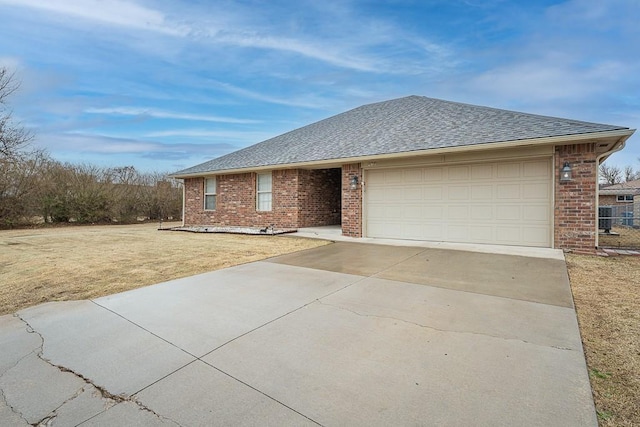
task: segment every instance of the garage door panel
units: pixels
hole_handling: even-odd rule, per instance
[[[401,191],[404,191],[403,199],[406,201],[422,201],[423,197],[423,188],[420,186],[411,185],[406,187]]]
[[[496,242],[503,244],[518,244],[521,240],[521,227],[517,225],[510,225],[504,224],[496,229]]]
[[[496,195],[497,199],[521,199],[521,186],[518,182],[518,184],[498,184],[496,187]]]
[[[464,220],[468,219],[469,215],[469,207],[465,205],[454,205],[448,207],[447,213],[447,217],[454,220]]]
[[[403,199],[403,191],[402,187],[396,186],[393,186],[385,188],[384,195],[384,201],[391,202],[401,202]]]
[[[443,198],[443,188],[439,186],[438,187],[430,186],[425,186],[423,189],[423,200],[428,202],[429,201],[441,201]]]
[[[489,180],[493,179],[494,164],[487,164],[485,165],[475,165],[471,167],[471,179],[475,181],[480,180]]]
[[[550,159],[532,159],[521,161],[499,161],[465,165],[445,166],[433,166],[367,171],[365,176],[366,184],[365,190],[366,234],[371,237],[379,237],[475,243],[486,243],[551,247],[552,189],[552,171]]]
[[[534,221],[545,222],[548,220],[548,205],[529,205],[523,207],[523,220],[530,222]]]
[[[367,216],[369,221],[382,220],[385,218],[385,205],[381,204],[369,204],[368,208],[367,209]]]
[[[367,181],[370,187],[374,188],[382,184],[384,184],[384,171],[376,170],[378,171],[374,170],[372,171],[368,171],[367,174]]]
[[[432,220],[436,219],[441,220],[443,219],[444,206],[425,206],[423,210],[423,218],[426,220]]]
[[[491,200],[493,197],[493,185],[473,185],[471,189],[471,198],[474,200]]]
[[[496,219],[502,221],[519,221],[521,218],[521,211],[522,207],[519,205],[498,205],[496,208]]]
[[[386,205],[384,213],[384,218],[392,220],[403,217],[402,216],[404,211],[403,207],[398,205],[390,206]]]
[[[385,191],[384,187],[374,187],[374,185],[369,182],[369,185],[367,189],[366,188],[366,193],[367,199],[369,203],[382,202],[384,201],[384,195]]]
[[[497,179],[516,179],[520,178],[521,170],[521,166],[520,161],[516,163],[506,163],[498,164],[497,173]]]
[[[536,199],[545,200],[549,200],[550,196],[550,186],[548,182],[538,182],[536,183],[526,183],[522,185],[524,198],[529,200]]]
[[[468,200],[470,197],[470,190],[469,185],[459,186],[461,185],[452,185],[448,187],[448,199],[457,201],[462,200]]]
[[[536,161],[532,162],[523,162],[523,176],[529,178],[534,178],[536,177],[545,179],[550,176],[550,163],[547,161]]]
[[[421,169],[406,169],[408,170],[404,170],[404,182],[408,184],[415,183],[422,183],[423,181],[422,174],[423,170]]]
[[[494,240],[493,237],[494,227],[490,226],[477,225],[471,227],[470,234],[471,239],[476,242],[491,242]]]
[[[479,205],[477,206],[471,206],[470,209],[471,213],[470,215],[471,219],[476,220],[484,220],[491,221],[494,216],[494,210],[493,206],[489,205]]]
[[[385,226],[384,228],[385,222],[380,220],[369,219],[367,222],[367,227],[369,235],[370,235],[378,237],[391,237],[384,234]]]
[[[421,239],[428,240],[433,240],[440,241],[444,239],[443,226],[439,223],[422,223],[419,234],[422,236]]]
[[[402,210],[403,219],[414,221],[421,222],[424,216],[423,210],[422,206],[418,205],[406,205]]]
[[[461,180],[468,180],[470,177],[470,166],[458,166],[454,167],[448,167],[448,179],[452,181]]]
[[[403,184],[403,178],[404,176],[403,171],[395,171],[387,170],[389,171],[385,171],[384,180],[385,184]]]
[[[539,246],[544,246],[547,242],[549,238],[549,231],[547,227],[523,227],[522,231],[523,233],[523,239],[530,242],[537,242]]]
[[[423,169],[423,174],[424,182],[429,183],[438,183],[443,181],[444,172],[442,167],[438,167]]]
[[[465,224],[457,224],[453,223],[448,225],[447,229],[447,240],[455,242],[465,242],[470,240],[469,235],[469,226]]]

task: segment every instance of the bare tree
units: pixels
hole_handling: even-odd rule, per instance
[[[636,171],[632,166],[628,165],[626,165],[623,172],[625,182],[636,180],[636,179],[640,179],[640,170]]]
[[[600,178],[607,184],[611,185],[616,184],[622,182],[622,175],[623,177],[622,171],[619,167],[615,166],[609,166],[604,163],[600,165],[599,170]]]
[[[16,81],[14,73],[9,72],[7,68],[2,67],[0,70],[0,158],[7,158],[15,156],[21,149],[25,148],[32,139],[33,135],[21,125],[12,119],[12,112],[7,105],[8,98],[19,88],[20,84]]]

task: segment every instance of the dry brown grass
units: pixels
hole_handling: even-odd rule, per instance
[[[240,235],[157,231],[157,224],[121,226],[82,226],[20,230],[0,231],[0,315],[14,312],[23,308],[45,302],[94,298],[161,282],[323,245],[326,241],[280,236],[250,236]]]
[[[577,311],[599,421],[601,426],[640,426],[640,257],[623,256],[607,258],[583,255],[567,255],[571,285]]]
[[[628,227],[613,227],[612,232],[617,234],[611,234],[601,233],[599,236],[599,246],[613,248],[630,248],[634,249],[636,248],[640,249],[640,229]]]

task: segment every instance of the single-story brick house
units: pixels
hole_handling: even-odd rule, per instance
[[[622,213],[630,213],[635,220],[640,219],[640,179],[601,187],[599,191],[599,206],[613,206],[615,211],[611,213],[615,216],[621,216]]]
[[[362,106],[178,172],[171,176],[184,180],[184,225],[207,225],[294,228],[340,224],[344,236],[565,248],[592,253],[597,244],[597,211],[598,165],[613,152],[622,148],[634,131],[626,127],[584,122],[470,105],[418,96],[410,96]],[[560,170],[570,171],[570,180],[560,180]]]

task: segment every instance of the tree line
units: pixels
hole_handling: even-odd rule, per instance
[[[85,164],[60,163],[42,152],[28,152],[16,157],[0,159],[0,227],[7,228],[42,223],[134,223],[141,220],[177,219],[181,217],[182,201],[181,184],[162,173],[142,173],[131,167],[103,168]]]
[[[98,167],[93,165],[64,163],[55,160],[43,150],[31,149],[30,145],[33,135],[13,119],[6,99],[19,88],[13,75],[5,68],[0,68],[0,228],[9,228],[40,223],[131,223],[146,219],[157,220],[175,218],[180,218],[182,207],[182,191],[180,182],[168,177],[166,173],[141,173],[132,166],[116,167]]]
[[[610,185],[632,181],[640,179],[640,169],[634,169],[632,165],[627,165],[623,168],[616,166],[604,163],[600,165],[599,170],[600,178],[605,184]]]

